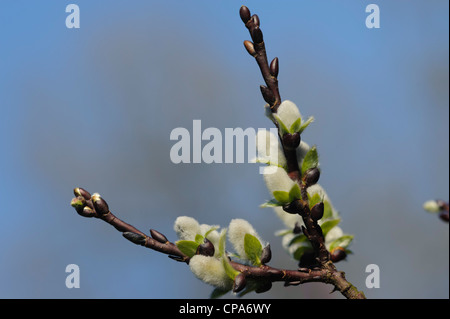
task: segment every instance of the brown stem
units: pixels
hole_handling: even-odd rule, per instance
[[[248,41],[244,42],[248,52],[254,57],[258,65],[264,80],[271,93],[271,99],[263,95],[270,106],[272,112],[276,112],[281,103],[281,99],[278,86],[278,81],[277,77],[278,73],[278,58],[275,58],[269,66],[266,50],[261,29],[259,27],[259,19],[257,15],[250,16],[250,12],[248,8],[243,5],[240,10],[240,16],[249,32],[252,39],[253,43]]]

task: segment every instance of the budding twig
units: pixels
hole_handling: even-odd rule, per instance
[[[302,283],[311,282],[321,282],[332,284],[348,298],[356,298],[364,296],[356,293],[357,291],[354,287],[351,289],[342,272],[335,271],[328,269],[309,270],[308,272],[303,272],[299,270],[288,270],[278,269],[265,265],[259,267],[242,264],[234,261],[230,261],[231,266],[242,274],[235,277],[234,292],[240,292],[245,286],[246,279],[264,280],[266,284],[256,290],[260,293],[271,288],[271,282],[285,282],[287,286],[291,282],[298,282]],[[105,200],[97,194],[93,195],[94,199],[97,201],[97,205],[92,204],[90,193],[81,188],[76,188],[74,191],[76,198],[72,199],[71,204],[81,216],[86,217],[82,214],[84,208],[89,207],[88,205],[97,206],[104,210],[101,213],[97,212],[94,207],[92,217],[101,219],[108,223],[121,232],[124,237],[135,244],[143,246],[162,253],[167,254],[169,258],[179,262],[189,263],[190,258],[182,253],[175,244],[167,240],[166,236],[155,230],[150,231],[152,237],[148,236],[134,227],[121,220],[110,212],[109,208]],[[209,240],[205,240],[204,244],[200,245],[199,252],[208,256],[212,256],[214,252]],[[262,258],[265,262],[269,262],[271,257],[270,246],[265,246]],[[105,213],[105,207],[108,207]],[[99,201],[102,205],[98,205]]]
[[[189,258],[180,251],[176,245],[168,241],[164,235],[154,230],[149,231],[153,237],[150,237],[133,226],[123,221],[117,217],[110,211],[107,203],[98,193],[91,196],[89,192],[81,188],[75,188],[74,191],[76,198],[72,199],[71,205],[75,208],[78,214],[84,217],[94,217],[103,220],[111,225],[120,232],[122,232],[124,237],[134,243],[169,255],[177,257],[181,261],[188,262]],[[90,216],[86,216],[85,212],[86,208],[91,210]]]
[[[282,135],[279,133],[280,140],[283,151],[286,158],[287,167],[287,171],[290,178],[299,184],[301,191],[301,199],[294,201],[282,208],[287,212],[293,214],[299,214],[302,218],[305,226],[301,229],[310,242],[313,248],[315,260],[319,265],[322,271],[333,273],[335,288],[345,295],[351,284],[346,281],[343,275],[335,275],[339,273],[332,262],[343,257],[342,251],[337,251],[332,257],[326,247],[323,233],[321,228],[318,224],[318,220],[323,217],[324,209],[323,203],[316,204],[310,211],[307,188],[315,184],[319,180],[320,172],[317,168],[307,171],[302,175],[299,167],[296,149],[301,141],[300,134],[286,134]],[[269,104],[272,113],[276,113],[281,103],[278,84],[279,64],[278,58],[273,59],[269,66],[258,15],[251,16],[250,11],[247,7],[243,6],[240,9],[240,16],[246,27],[249,30],[253,43],[245,40],[244,45],[250,55],[255,58],[265,82],[267,86],[261,86],[261,92],[265,101]],[[316,275],[317,281],[328,282],[322,276]],[[358,297],[364,297],[364,294],[357,292]],[[295,280],[296,284],[303,282],[302,280]],[[274,120],[274,124],[278,127],[278,123]]]

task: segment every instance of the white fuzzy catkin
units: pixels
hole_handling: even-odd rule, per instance
[[[230,223],[228,229],[228,233],[227,231],[229,241],[231,242],[237,254],[242,258],[247,259],[247,256],[245,252],[244,238],[247,233],[257,238],[261,243],[264,246],[263,242],[261,240],[251,224],[247,221],[242,219],[233,219]]]
[[[432,213],[436,213],[441,211],[441,209],[437,202],[434,200],[429,200],[424,203],[423,208],[427,211]]]
[[[285,125],[288,130],[291,126],[298,118],[302,118],[300,112],[298,108],[292,101],[286,100],[279,105],[276,115],[275,113],[274,115],[278,121],[280,121]]]
[[[267,187],[271,194],[275,191],[282,191],[289,192],[295,183],[288,175],[286,171],[282,168],[272,166],[263,168],[263,176]]]
[[[325,245],[327,249],[331,249],[330,248],[331,243],[344,235],[343,231],[340,227],[336,226],[329,231],[325,237]]]
[[[258,130],[256,137],[256,142],[258,157],[258,161],[263,163],[267,163],[271,165],[286,166],[286,159],[278,137],[278,136],[267,130]]]
[[[198,222],[194,218],[185,216],[181,216],[176,219],[176,220],[174,224],[174,229],[177,234],[179,239],[182,240],[195,240],[195,236],[200,233],[200,226]]]
[[[298,235],[291,233],[287,233],[289,234],[284,235],[282,239],[282,246],[292,257],[299,247],[308,247],[312,248],[312,247],[309,241],[298,242],[290,245],[289,246],[290,242]]]
[[[230,289],[233,283],[226,273],[223,264],[222,260],[218,258],[200,255],[196,255],[191,258],[189,262],[189,266],[194,275],[199,279],[213,286],[222,288],[226,289]]]
[[[304,226],[303,220],[301,216],[297,214],[290,214],[284,211],[282,207],[278,206],[273,208],[276,214],[288,229],[294,229],[295,225],[297,224],[300,228],[303,224]]]

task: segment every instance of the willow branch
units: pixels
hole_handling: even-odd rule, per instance
[[[286,159],[288,175],[294,180],[298,182],[301,189],[302,199],[292,203],[285,209],[291,213],[296,213],[302,216],[305,226],[304,233],[311,243],[321,264],[325,265],[330,259],[330,255],[325,246],[323,234],[320,227],[317,222],[311,218],[306,188],[310,186],[302,180],[296,150],[301,140],[299,133],[294,133],[295,137],[288,133],[288,138],[279,136]],[[262,32],[260,28],[260,21],[257,15],[251,16],[250,10],[245,6],[240,7],[240,16],[246,27],[249,30],[253,43],[245,40],[244,45],[249,53],[255,58],[264,80],[269,88],[261,89],[263,97],[270,107],[272,113],[276,113],[281,102],[278,85],[279,61],[276,57],[269,66]],[[275,119],[274,124],[278,127]]]
[[[342,273],[338,272],[325,245],[325,239],[321,228],[318,224],[318,219],[313,218],[309,205],[309,200],[307,194],[307,188],[311,185],[308,174],[302,175],[299,167],[296,149],[300,145],[301,138],[299,133],[279,135],[282,148],[286,159],[288,176],[299,184],[301,191],[301,199],[295,201],[282,208],[287,212],[297,214],[301,216],[305,225],[301,229],[312,245],[316,258],[321,270],[332,275],[336,289],[343,293],[353,287],[345,278]],[[260,21],[258,15],[251,15],[250,10],[245,6],[240,7],[240,16],[246,27],[249,31],[253,42],[248,41],[244,41],[244,45],[248,53],[254,57],[260,70],[267,87],[261,85],[261,92],[264,99],[268,104],[272,113],[276,113],[281,103],[278,84],[279,63],[279,59],[275,58],[270,65],[268,63],[266,50],[263,38],[263,34],[260,28]],[[363,298],[364,294],[357,292],[357,295]],[[326,282],[325,278],[321,277],[319,281]],[[274,124],[278,127],[277,121],[273,118]],[[334,274],[342,274],[336,277]],[[316,175],[321,173],[317,170]],[[315,176],[317,181],[319,176]]]
[[[82,188],[75,188],[74,193],[76,197],[72,199],[71,204],[74,207],[78,214],[84,217],[101,219],[111,225],[117,230],[122,233],[124,237],[133,243],[168,255],[171,259],[189,264],[190,258],[181,252],[175,244],[169,241],[165,235],[153,229],[150,230],[150,237],[146,234],[115,216],[110,210],[106,201],[97,194],[92,195]],[[303,283],[312,282],[322,282],[334,285],[336,290],[353,298],[365,296],[354,294],[358,291],[345,281],[344,273],[328,269],[309,269],[289,270],[279,269],[264,265],[259,267],[242,264],[234,261],[229,261],[233,268],[242,273],[248,278],[270,282],[284,282],[286,286],[298,285]]]

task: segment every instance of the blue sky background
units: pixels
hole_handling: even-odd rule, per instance
[[[264,117],[259,87],[263,82],[254,60],[247,54],[241,42],[250,38],[237,13],[242,3],[259,15],[269,58],[280,57],[279,85],[282,98],[294,101],[305,116],[315,115],[316,121],[302,136],[307,143],[317,145],[321,158],[321,182],[342,216],[344,232],[354,234],[353,255],[337,266],[347,273],[347,278],[371,298],[449,298],[449,226],[421,209],[424,201],[436,198],[449,199],[449,180],[448,1],[201,1],[80,1],[81,29],[67,29],[65,6],[72,2],[40,1],[0,1],[0,147],[0,189],[2,230],[0,234],[0,298],[207,298],[212,288],[197,280],[187,268],[158,253],[131,244],[105,222],[80,218],[70,206],[73,188],[79,186],[103,195],[116,215],[144,231],[154,227],[175,241],[172,225],[178,215],[194,216],[202,223],[217,224],[226,227],[232,218],[244,218],[251,222],[263,238],[271,243],[274,267],[296,268],[273,233],[284,227],[271,210],[258,208],[269,196],[256,164],[173,164],[169,159],[171,130],[180,126],[191,130],[193,119],[201,119],[203,127],[271,128],[271,123]],[[286,288],[277,283],[269,293],[248,297],[271,298],[342,298],[336,294],[329,296],[330,285],[312,284]],[[81,289],[65,288],[65,266],[74,263],[81,267]],[[365,267],[373,262],[381,268],[381,288],[365,288]],[[365,6],[371,2],[380,5],[381,29],[367,29]]]

